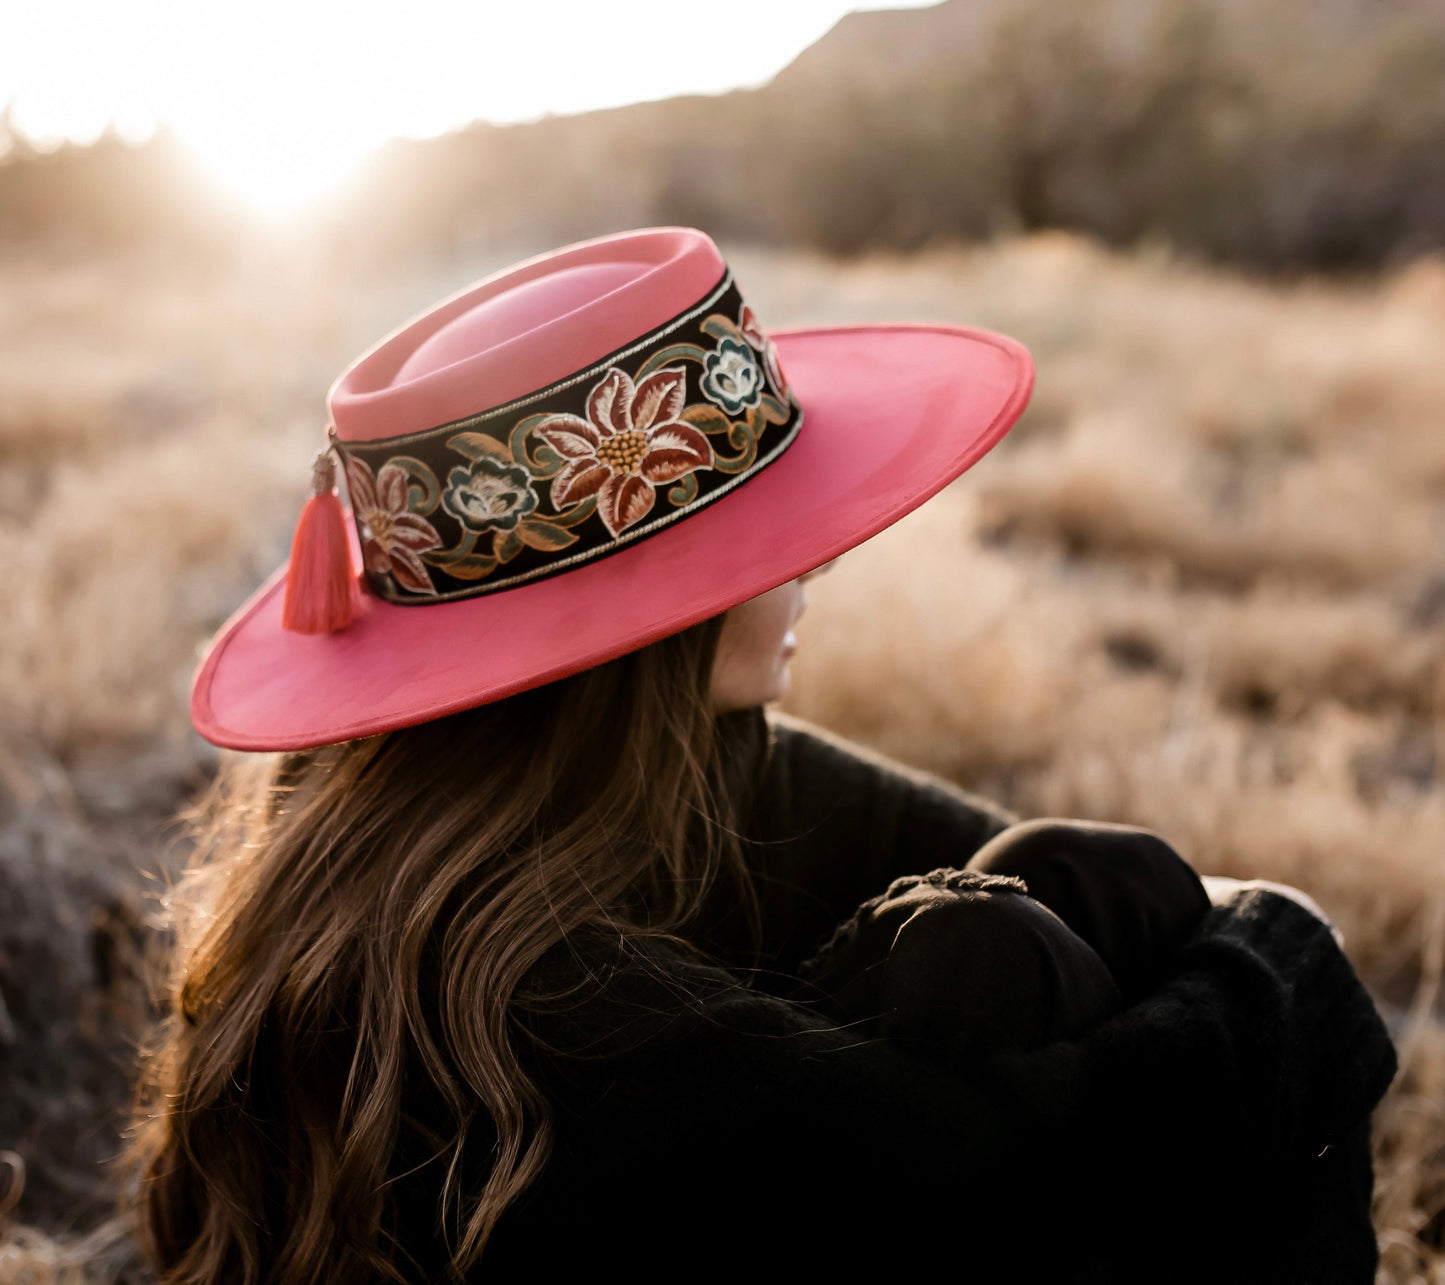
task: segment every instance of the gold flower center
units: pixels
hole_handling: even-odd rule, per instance
[[[647,438],[643,431],[634,429],[605,438],[596,450],[597,458],[616,472],[634,473],[647,453]]]
[[[366,521],[367,532],[372,539],[384,546],[388,545],[394,525],[391,513],[384,510],[375,510],[367,514]]]

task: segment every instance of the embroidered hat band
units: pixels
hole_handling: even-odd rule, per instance
[[[417,433],[378,440],[336,440],[370,587],[374,595],[398,605],[474,597],[538,579],[617,550],[687,516],[727,493],[771,462],[792,442],[803,420],[773,346],[727,273],[701,301],[630,345],[542,390],[490,410]]]

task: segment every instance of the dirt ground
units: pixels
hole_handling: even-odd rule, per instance
[[[730,256],[743,288],[768,326],[881,319],[955,321],[1008,331],[1030,344],[1040,369],[1034,404],[1007,441],[963,480],[812,585],[789,707],[818,722],[997,797],[1022,812],[1130,821],[1157,827],[1202,870],[1296,882],[1334,917],[1398,1038],[1403,1069],[1377,1118],[1377,1218],[1387,1283],[1445,1281],[1445,623],[1445,266],[1428,260],[1384,278],[1268,284],[1150,254],[1112,255],[1074,237],[1041,236],[982,247],[848,261],[736,247]],[[11,1210],[0,1156],[0,1279],[140,1278],[107,1211],[130,1050],[149,1020],[141,972],[164,941],[148,924],[156,896],[185,849],[173,817],[214,769],[215,756],[185,725],[185,695],[198,644],[283,555],[323,423],[323,392],[345,361],[415,309],[513,256],[513,249],[356,278],[313,247],[256,242],[223,264],[172,261],[159,252],[103,262],[58,251],[0,258],[0,555],[10,588],[0,638],[0,1146],[24,1158],[28,1184]]]

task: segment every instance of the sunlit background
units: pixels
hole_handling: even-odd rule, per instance
[[[325,424],[327,387],[351,359],[416,310],[523,255],[624,228],[683,222],[713,233],[767,327],[910,320],[997,328],[1031,347],[1040,377],[1028,412],[995,452],[915,515],[852,553],[816,585],[795,664],[791,711],[1034,815],[1074,815],[1153,826],[1205,871],[1296,882],[1330,911],[1401,1044],[1402,1072],[1375,1121],[1383,1285],[1445,1283],[1445,170],[1445,3],[1435,0],[957,0],[847,12],[847,0],[321,4],[295,0],[31,0],[0,13],[0,982],[0,1151],[21,1155],[29,1177],[16,1202],[0,1159],[0,1280],[62,1280],[66,1255],[86,1261],[84,1281],[147,1283],[124,1227],[108,1221],[129,1061],[149,1022],[145,959],[166,945],[152,924],[153,896],[186,856],[173,819],[213,777],[218,758],[189,728],[186,696],[199,648],[246,594],[283,561]]]
[[[717,6],[650,0],[529,0],[517,2],[424,0],[395,4],[262,0],[241,4],[188,0],[49,0],[7,11],[0,49],[0,105],[8,101],[9,127],[43,148],[63,142],[92,142],[108,129],[136,142],[167,126],[224,185],[258,211],[275,216],[296,212],[341,183],[361,159],[390,137],[426,138],[475,121],[512,122],[686,94],[709,94],[765,82],[852,7],[854,0],[731,0]],[[869,9],[917,7],[928,0],[881,0]]]

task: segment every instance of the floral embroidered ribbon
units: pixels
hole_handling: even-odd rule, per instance
[[[337,441],[371,588],[382,599],[405,605],[471,597],[530,581],[607,554],[663,528],[724,495],[777,457],[794,439],[803,419],[771,343],[727,274],[701,303],[606,359],[534,394],[494,409],[426,431],[381,441]]]

